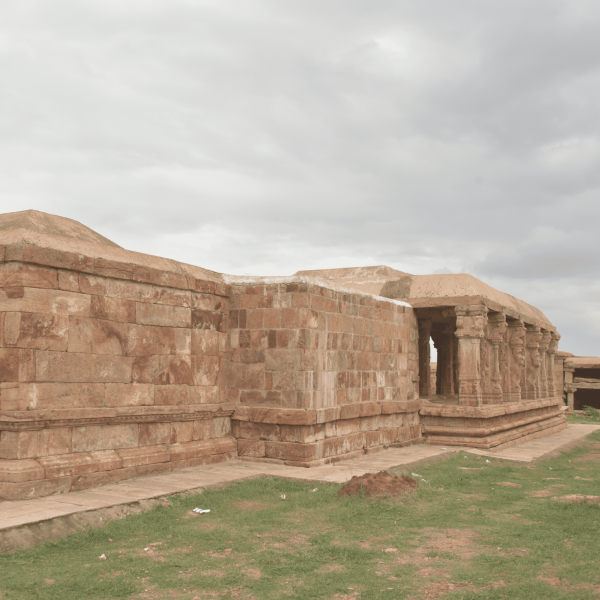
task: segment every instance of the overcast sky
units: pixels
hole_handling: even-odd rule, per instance
[[[76,219],[126,248],[173,258],[230,274],[281,275],[304,269],[385,264],[410,273],[467,272],[542,309],[563,336],[560,348],[578,354],[600,355],[600,7],[598,0],[299,0],[291,3],[280,0],[88,0],[3,2],[0,11],[0,213],[32,208]]]

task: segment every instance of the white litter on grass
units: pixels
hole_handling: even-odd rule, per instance
[[[308,491],[311,493],[313,493],[317,491],[318,489],[319,488],[315,488],[311,490]]]
[[[196,508],[192,511],[199,514],[208,513],[210,512],[210,509],[206,509]]]
[[[283,493],[280,497],[285,500],[286,499],[286,495],[284,494]]]
[[[143,551],[147,551],[150,549],[147,547],[143,549],[145,550]]]
[[[99,560],[105,560],[108,558],[104,555],[106,554],[102,554],[99,558]]]
[[[486,459],[486,463],[491,463],[489,462],[491,461]]]
[[[551,466],[550,468],[549,466],[549,470],[552,470]]]
[[[415,473],[411,473],[412,476],[417,477],[423,477],[420,475]]]

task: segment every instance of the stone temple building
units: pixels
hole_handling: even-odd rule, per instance
[[[63,493],[145,474],[234,459],[274,462],[306,467],[334,462],[392,446],[426,443],[496,449],[564,429],[563,382],[564,358],[556,355],[560,336],[541,311],[466,274],[414,276],[385,266],[300,272],[288,277],[247,277],[229,276],[172,260],[128,251],[75,221],[35,211],[0,214],[0,498],[15,499]],[[430,338],[438,351],[435,386],[430,377]]]

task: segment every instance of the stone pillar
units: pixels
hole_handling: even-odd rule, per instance
[[[430,347],[429,343],[432,324],[431,319],[419,319],[418,323],[419,333],[419,393],[420,397],[429,397],[430,381]]]
[[[505,314],[501,313],[496,313],[488,317],[491,328],[488,338],[492,346],[491,379],[491,403],[495,404],[505,402],[504,398],[507,361],[505,336],[508,328]]]
[[[457,328],[455,334],[458,339],[459,379],[459,404],[469,406],[481,406],[482,402],[480,361],[481,355],[481,340],[484,335],[487,324],[487,308],[483,305],[459,305],[454,308],[457,316]]]
[[[574,411],[574,395],[576,388],[572,386],[573,380],[573,375],[575,368],[571,366],[567,366],[566,362],[563,368],[564,374],[564,390],[567,395],[567,404],[569,413]]]
[[[493,366],[492,367],[493,357],[493,348],[487,338],[487,323],[484,327],[484,335],[480,340],[480,359],[481,381],[482,404],[488,404],[492,403],[492,386],[491,381]]]
[[[549,397],[555,398],[562,395],[562,390],[557,390],[555,378],[555,356],[558,348],[558,344],[561,336],[555,332],[551,332],[551,337],[547,352],[547,370],[548,392]]]
[[[525,327],[522,321],[518,320],[513,320],[508,323],[508,331],[507,335],[509,339],[508,343],[510,349],[508,353],[509,365],[509,402],[519,402],[525,398],[525,392],[522,386],[525,367],[524,345],[525,335]]]
[[[547,330],[542,330],[542,335],[539,346],[540,358],[540,397],[545,399],[550,397],[549,390],[549,371],[548,366],[547,353],[551,340],[551,332]]]
[[[446,326],[443,331],[436,331],[432,330],[431,335],[434,345],[437,350],[437,371],[436,394],[447,397],[454,395],[454,362],[453,357],[454,343],[454,336],[450,326]]]
[[[459,342],[458,338],[454,334],[452,342],[453,369],[453,395],[457,397],[459,396],[459,375],[460,369],[459,346]]]
[[[454,395],[454,333],[451,327],[447,325],[443,339],[444,366],[440,387],[441,394],[448,397]],[[440,372],[438,365],[438,373]]]
[[[525,396],[527,400],[534,400],[540,398],[540,372],[541,368],[540,347],[540,343],[543,336],[539,326],[531,325],[528,324],[526,335],[526,367]]]

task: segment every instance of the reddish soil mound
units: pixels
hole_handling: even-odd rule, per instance
[[[389,496],[396,496],[410,492],[419,486],[417,481],[410,477],[395,477],[384,471],[374,474],[368,473],[361,476],[355,476],[339,490],[338,496],[356,496],[361,495],[361,490],[364,491],[365,496],[380,497]]]

